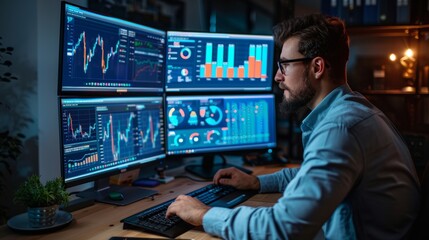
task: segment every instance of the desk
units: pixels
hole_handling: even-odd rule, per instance
[[[180,194],[187,193],[202,187],[208,184],[208,182],[196,182],[186,178],[178,178],[169,183],[158,186],[154,189],[159,191],[159,195],[155,195],[154,200],[148,198],[126,206],[115,206],[102,203],[97,203],[92,206],[72,212],[74,220],[66,227],[51,233],[29,235],[16,233],[5,226],[0,227],[0,239],[4,240],[8,239],[13,240],[21,239],[62,240],[68,239],[73,240],[81,239],[106,240],[113,236],[144,237],[163,238],[160,236],[146,233],[134,230],[124,230],[123,225],[120,220],[140,211],[176,197]],[[275,194],[258,194],[242,204],[248,206],[272,206],[282,194]],[[253,167],[249,168],[253,170],[255,175],[259,175],[273,172],[285,167],[295,167],[298,165],[288,164],[274,165]],[[200,228],[196,228],[179,236],[178,238],[187,239],[217,239],[207,234]]]

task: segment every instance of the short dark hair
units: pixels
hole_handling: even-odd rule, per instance
[[[337,17],[327,16],[320,14],[307,15],[307,16],[291,18],[282,22],[275,26],[273,30],[276,43],[281,47],[286,40],[292,37],[299,37],[299,42],[298,51],[306,57],[312,58],[318,56],[324,58],[333,68],[334,74],[343,71],[345,65],[348,60],[349,54],[349,38],[343,21]]]

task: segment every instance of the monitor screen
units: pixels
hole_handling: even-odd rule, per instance
[[[168,155],[187,154],[210,154],[222,153],[230,151],[244,151],[273,148],[276,146],[275,102],[273,94],[254,94],[250,95],[186,96],[166,96],[167,136],[167,143],[166,147]]]
[[[186,32],[167,31],[167,38],[166,71],[166,82],[165,90],[168,92],[198,92],[217,91],[221,92],[228,91],[270,91],[272,88],[272,82],[274,50],[274,43],[273,36],[267,35],[233,34]]]
[[[60,98],[60,117],[62,176],[67,186],[72,186],[97,179],[142,166],[142,165],[165,157],[163,121],[163,100],[161,96],[139,97],[81,98]]]
[[[160,30],[94,12],[87,9],[62,2],[62,17],[60,41],[59,78],[59,95],[85,94],[100,93],[113,93],[118,94],[142,92],[164,92],[164,78],[165,32]]]

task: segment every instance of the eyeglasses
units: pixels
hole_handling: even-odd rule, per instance
[[[282,64],[294,62],[303,62],[312,60],[314,58],[310,58],[307,57],[303,58],[292,59],[284,60],[278,60],[277,63],[278,67],[283,75],[285,75],[285,69],[284,69]]]

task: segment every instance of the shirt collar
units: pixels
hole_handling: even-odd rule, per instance
[[[347,94],[351,93],[352,91],[347,83],[345,83],[334,89],[312,110],[302,122],[301,128],[302,132],[312,130],[317,123],[323,119],[324,119],[329,110],[332,105],[333,102]]]

